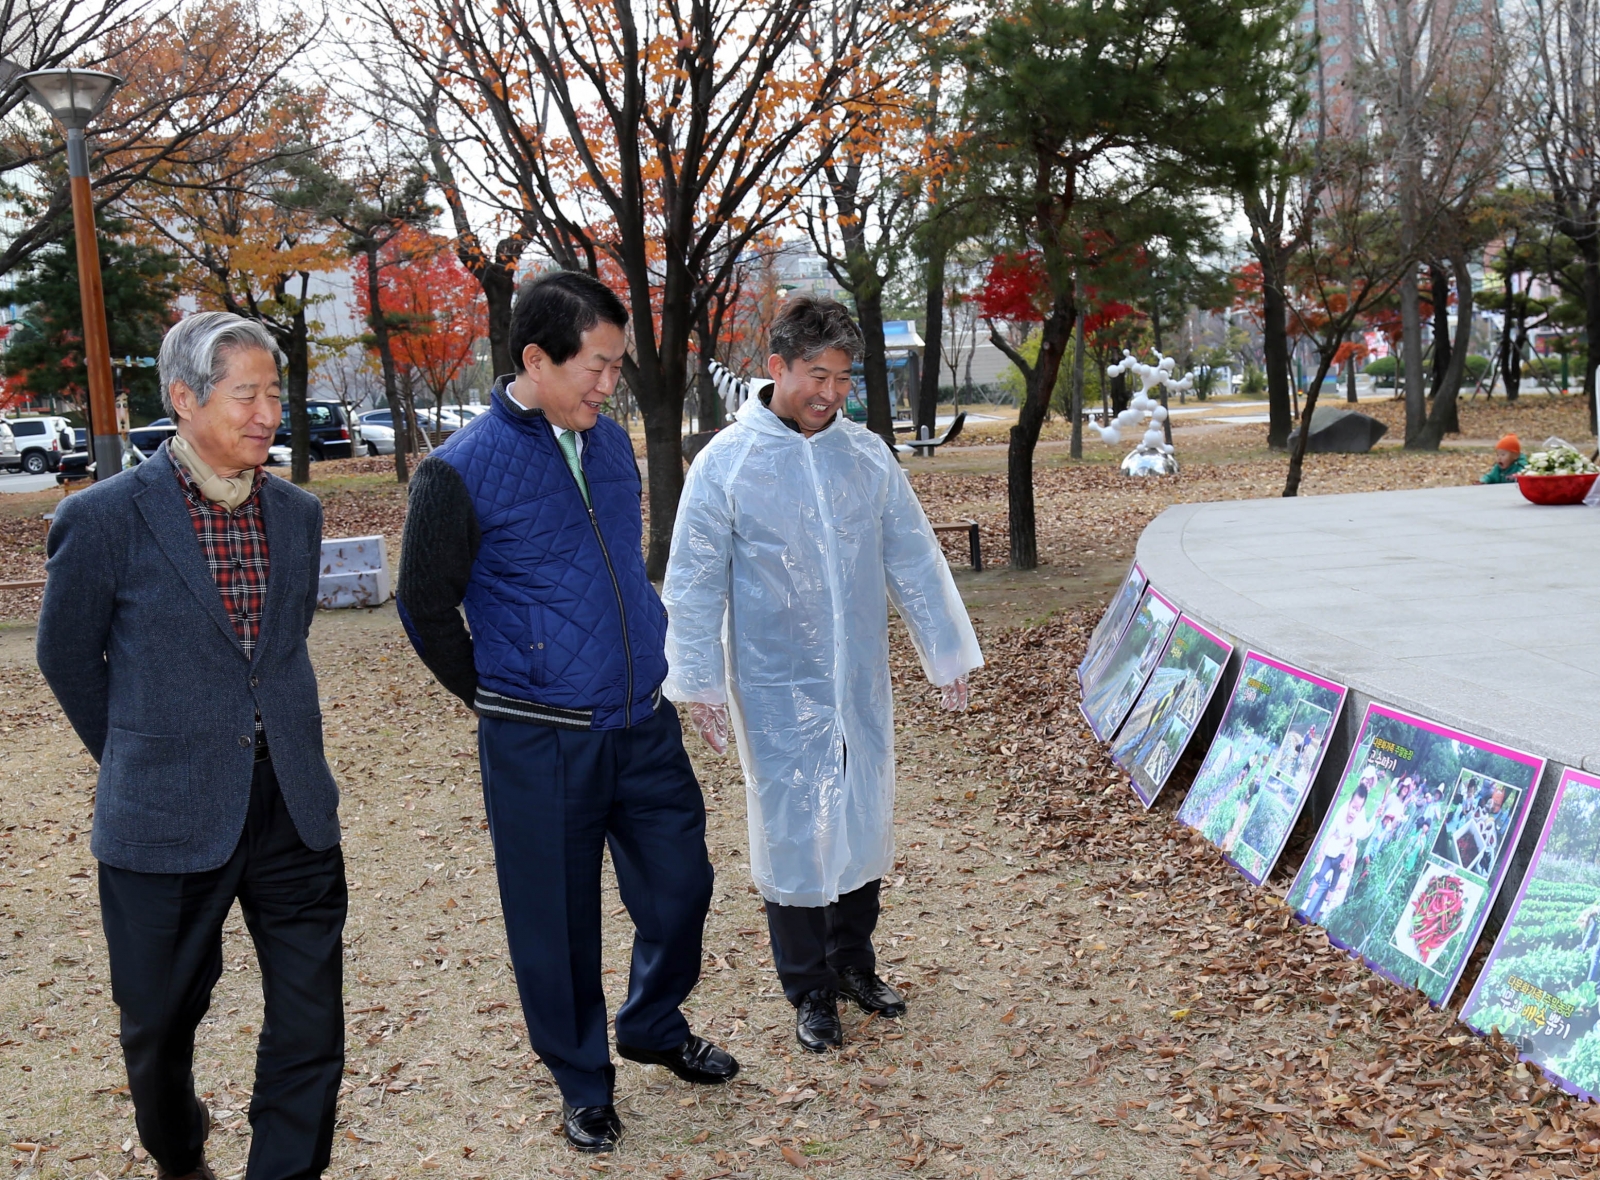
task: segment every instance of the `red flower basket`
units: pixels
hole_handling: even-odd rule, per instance
[[[1567,475],[1553,475],[1522,473],[1517,476],[1518,485],[1524,497],[1532,503],[1542,505],[1575,505],[1583,502],[1599,475],[1595,474]]]

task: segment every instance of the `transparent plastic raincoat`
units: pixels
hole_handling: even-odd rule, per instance
[[[728,705],[746,780],[752,876],[766,900],[799,907],[823,906],[889,872],[893,859],[893,707],[888,658],[888,606],[891,601],[905,620],[929,681],[945,686],[983,663],[977,640],[938,542],[906,477],[879,437],[842,417],[807,440],[754,398],[693,462],[681,500],[663,594],[668,613],[666,697],[678,701]]]

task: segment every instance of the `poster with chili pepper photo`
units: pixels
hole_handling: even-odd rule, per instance
[[[1124,580],[1094,629],[1077,670],[1080,687],[1093,679],[1109,656],[1132,618],[1147,584],[1147,579],[1136,561],[1130,567]]]
[[[1112,750],[1113,760],[1130,774],[1133,790],[1147,809],[1152,806],[1191,737],[1218,684],[1234,645],[1183,615],[1174,626],[1167,647],[1122,726]]]
[[[1105,742],[1117,731],[1165,648],[1168,637],[1179,613],[1176,607],[1152,587],[1147,587],[1136,612],[1101,669],[1082,686],[1081,710],[1097,738]]]
[[[1260,885],[1274,868],[1320,769],[1330,733],[1337,722],[1347,688],[1252,650],[1246,654],[1218,731],[1178,813],[1179,820],[1211,841],[1253,884]]]
[[[1591,1101],[1600,1100],[1600,777],[1573,769],[1564,770],[1517,897],[1461,1014],[1461,1020],[1486,1036],[1496,1031],[1516,1045],[1523,1059],[1538,1064],[1548,1076],[1570,1092]]]
[[[1509,864],[1544,764],[1543,759],[1373,703],[1368,709],[1337,794],[1287,897],[1300,919],[1322,925],[1331,939],[1395,982],[1421,990],[1435,1005],[1446,1002],[1471,952]]]

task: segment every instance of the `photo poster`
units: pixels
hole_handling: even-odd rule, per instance
[[[1147,580],[1138,563],[1133,562],[1119,589],[1098,622],[1088,642],[1083,659],[1077,670],[1080,687],[1089,683],[1111,652],[1132,618],[1147,584]]]
[[[1348,692],[1345,687],[1254,651],[1247,651],[1217,733],[1178,813],[1179,821],[1201,833],[1253,884],[1261,885],[1276,864],[1316,779]]]
[[[1289,893],[1288,902],[1299,918],[1322,926],[1333,941],[1391,980],[1421,990],[1437,1006],[1448,999],[1480,932],[1512,856],[1544,765],[1543,759],[1371,703],[1331,807]]]
[[[1552,1079],[1577,1096],[1594,1101],[1600,1096],[1600,777],[1568,768],[1563,773],[1517,898],[1461,1014],[1462,1021],[1486,1036],[1495,1030],[1516,1044],[1523,1059],[1538,1064]]]
[[[1165,651],[1144,686],[1118,735],[1111,754],[1114,761],[1129,773],[1134,792],[1147,810],[1153,805],[1189,741],[1219,683],[1234,646],[1183,614],[1174,626]]]
[[[1147,587],[1133,617],[1098,674],[1083,686],[1081,709],[1096,738],[1108,741],[1127,715],[1151,671],[1165,649],[1167,639],[1179,615],[1177,608],[1152,587]]]

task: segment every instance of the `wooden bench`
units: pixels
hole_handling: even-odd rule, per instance
[[[932,527],[935,533],[965,532],[968,536],[971,567],[975,572],[981,572],[983,568],[979,524],[971,519],[952,522],[933,523]]]

